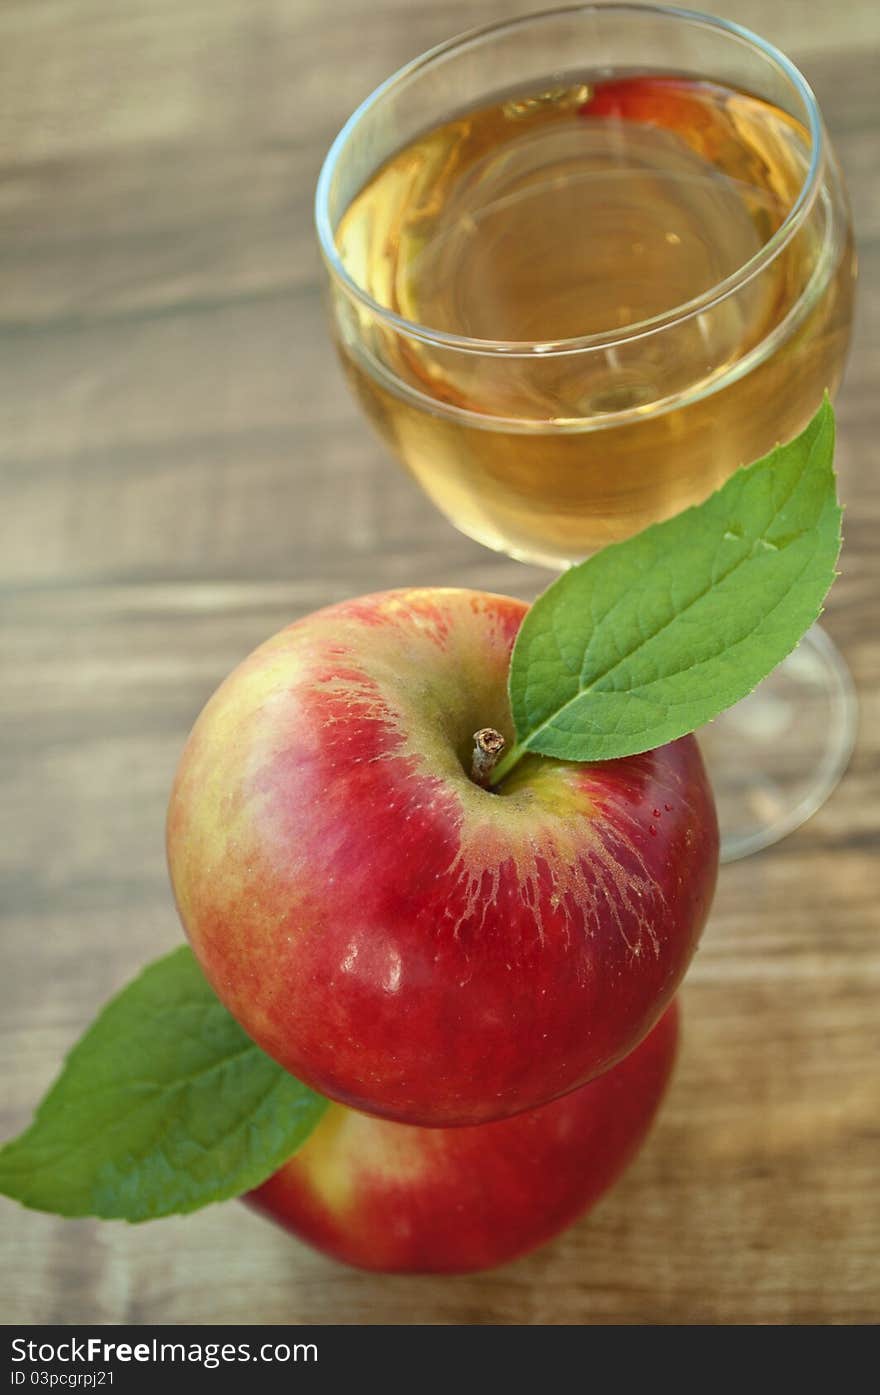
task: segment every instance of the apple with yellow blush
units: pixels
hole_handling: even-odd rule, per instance
[[[517,599],[460,589],[420,589],[382,593],[330,606],[292,624],[258,648],[224,682],[199,716],[181,759],[168,808],[167,847],[176,903],[194,950],[216,993],[253,1039],[285,1068],[325,1096],[358,1110],[417,1126],[473,1126],[534,1109],[606,1072],[644,1039],[670,1002],[688,966],[709,909],[718,863],[718,833],[713,801],[696,741],[689,736],[643,754],[588,765],[528,755],[492,790],[474,778],[474,732],[488,730],[514,738],[506,682],[513,644],[527,607]]]

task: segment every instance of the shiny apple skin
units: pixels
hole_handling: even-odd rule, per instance
[[[455,1129],[426,1129],[390,1122],[333,1104],[301,1151],[246,1199],[264,1213],[319,1250],[352,1266],[385,1272],[456,1273],[491,1268],[518,1257],[547,1242],[595,1204],[626,1168],[647,1135],[673,1070],[678,1034],[678,1007],[674,1002],[646,1039],[622,1063],[589,1084],[543,1107],[500,1122]]]
[[[473,731],[488,725],[513,738],[506,683],[510,652],[526,606],[519,600],[464,590],[428,589],[383,593],[331,606],[291,625],[259,648],[221,685],[197,721],[178,767],[168,815],[168,857],[178,909],[195,952],[218,996],[262,1049],[316,1090],[356,1109],[422,1126],[474,1125],[529,1110],[587,1082],[625,1056],[644,1037],[670,1002],[694,952],[714,892],[719,837],[713,801],[696,742],[688,737],[642,755],[590,766],[528,756],[493,794],[472,783],[468,771]]]

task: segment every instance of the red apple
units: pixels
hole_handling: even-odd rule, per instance
[[[428,589],[385,593],[338,604],[302,619],[263,644],[225,681],[199,717],[182,757],[171,797],[168,824],[169,864],[179,911],[199,961],[218,995],[256,1042],[294,1074],[322,1093],[364,1111],[423,1126],[477,1124],[529,1110],[585,1083],[625,1056],[657,1022],[685,972],[707,914],[717,873],[718,837],[713,803],[696,742],[690,737],[635,757],[590,766],[528,756],[493,793],[469,778],[473,732],[488,725],[513,738],[506,683],[510,651],[527,606],[518,600],[464,590]]]
[[[702,153],[725,136],[725,128],[719,121],[719,106],[727,92],[715,84],[679,76],[647,75],[633,75],[596,82],[590,96],[580,109],[580,115],[592,118],[610,118],[659,127],[672,132]]]
[[[678,1030],[677,1011],[674,1003],[642,1044],[622,1062],[595,1081],[541,1108],[496,1123],[453,1129],[427,1129],[393,1123],[332,1105],[302,1149],[247,1199],[265,1213],[325,1253],[359,1267],[390,1272],[462,1272],[501,1265],[549,1240],[599,1199],[625,1168],[646,1136],[673,1068]]]

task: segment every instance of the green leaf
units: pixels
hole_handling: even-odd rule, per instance
[[[526,751],[574,761],[597,761],[642,752],[693,731],[748,694],[789,653],[817,617],[834,576],[840,545],[840,517],[833,467],[834,417],[827,399],[805,431],[758,462],[740,470],[703,503],[599,553],[563,574],[535,603],[524,620],[512,656],[509,685],[517,743],[496,766],[491,783],[497,783]]]
[[[30,1207],[67,1216],[95,1216],[139,1221],[195,1209],[237,1195],[267,1179],[306,1139],[328,1103],[307,1089],[255,1046],[213,994],[189,948],[183,946],[150,966],[107,1005],[70,1054],[60,1076],[41,1104],[29,1129],[0,1150],[0,1191]]]

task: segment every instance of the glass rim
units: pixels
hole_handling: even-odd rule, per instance
[[[648,336],[712,308],[747,284],[777,257],[801,226],[815,200],[825,156],[825,138],[817,99],[802,72],[780,49],[743,25],[698,11],[673,6],[638,3],[589,3],[563,6],[498,21],[467,30],[432,47],[393,72],[360,103],[337,134],[326,155],[317,182],[314,213],[320,248],[327,268],[342,289],[392,329],[421,342],[460,352],[517,357],[564,355],[623,344]],[[761,54],[794,88],[804,104],[810,141],[810,162],[797,196],[778,229],[742,266],[694,298],[657,315],[618,329],[554,340],[510,341],[471,337],[431,328],[400,315],[377,301],[348,274],[338,254],[328,209],[331,181],[350,136],[364,116],[397,87],[448,54],[491,36],[567,15],[604,14],[651,15],[720,32]]]

